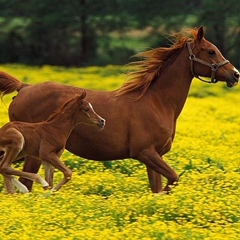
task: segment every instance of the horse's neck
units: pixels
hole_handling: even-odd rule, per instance
[[[153,91],[155,91],[158,99],[166,109],[164,110],[173,112],[175,120],[177,119],[182,110],[188,95],[189,90],[191,83],[193,77],[190,71],[190,66],[187,52],[184,49],[182,53],[185,55],[177,57],[175,61],[171,65],[166,67],[166,68],[162,73],[153,86]]]

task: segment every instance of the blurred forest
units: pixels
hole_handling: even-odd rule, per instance
[[[35,65],[51,64],[49,65],[76,66],[119,64],[126,64],[131,56],[137,52],[160,46],[165,46],[169,44],[166,38],[167,35],[186,28],[193,28],[201,25],[205,27],[207,38],[218,46],[224,56],[230,60],[236,67],[240,68],[240,5],[239,0],[183,0],[179,1],[173,0],[57,0],[0,0],[0,63],[21,63]]]

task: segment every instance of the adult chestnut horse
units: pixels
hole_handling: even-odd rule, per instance
[[[101,91],[87,90],[87,100],[92,103],[95,110],[105,119],[107,123],[103,131],[99,132],[86,126],[77,126],[72,132],[65,147],[72,153],[85,158],[99,161],[132,158],[138,160],[146,165],[151,188],[153,192],[169,191],[172,184],[178,180],[178,176],[163,159],[163,155],[170,150],[175,134],[176,122],[186,100],[193,77],[203,76],[211,78],[211,82],[224,81],[230,88],[239,82],[239,73],[233,65],[223,57],[218,48],[204,38],[204,31],[201,27],[188,31],[188,34],[182,33],[176,34],[174,43],[168,48],[158,48],[138,54],[141,60],[132,64],[137,68],[129,74],[129,80],[120,88],[114,91]],[[71,97],[73,93],[83,91],[78,88],[49,82],[33,85],[27,85],[8,75],[2,73],[0,77],[0,90],[3,95],[17,90],[19,92],[12,102],[9,108],[10,120],[36,122],[46,119],[62,102]],[[37,172],[40,164],[29,157],[25,159],[24,171]],[[161,175],[167,178],[167,185],[162,189]],[[20,179],[27,187],[31,189],[31,181]]]

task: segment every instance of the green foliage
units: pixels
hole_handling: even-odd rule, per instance
[[[206,26],[208,38],[218,46],[225,57],[229,58],[233,64],[239,67],[239,56],[236,46],[240,44],[239,29],[240,20],[239,9],[239,4],[237,0],[222,1],[216,0],[207,0],[191,1],[187,0],[177,1],[162,0],[158,1],[143,0],[139,1],[135,0],[100,0],[74,0],[64,1],[52,0],[50,4],[47,0],[38,1],[34,0],[23,1],[9,0],[1,0],[0,17],[0,63],[8,62],[41,65],[45,64],[71,66],[105,65],[110,64],[126,64],[133,53],[138,52],[140,47],[148,48],[159,46],[166,43],[163,39],[163,35],[170,34],[186,27],[192,28],[202,25]],[[136,34],[136,30],[143,34],[144,38]]]

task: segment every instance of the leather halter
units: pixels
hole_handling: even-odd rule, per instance
[[[198,58],[193,54],[190,44],[190,42],[187,42],[187,46],[189,53],[189,58],[191,62],[191,71],[194,77],[195,77],[204,82],[211,83],[216,83],[219,81],[215,79],[215,75],[218,68],[230,62],[227,60],[225,60],[219,63],[209,63],[202,60]],[[194,71],[194,61],[206,66],[210,67],[212,72],[211,73],[211,80],[210,82],[200,78],[199,75],[195,74]]]

